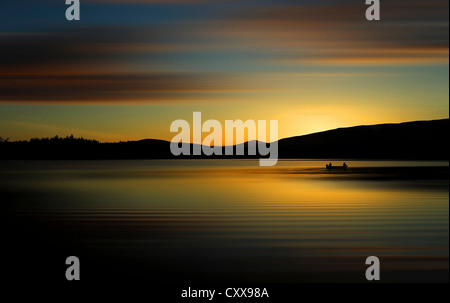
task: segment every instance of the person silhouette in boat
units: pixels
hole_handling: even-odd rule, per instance
[[[343,166],[344,170],[346,170],[348,166],[344,161]]]

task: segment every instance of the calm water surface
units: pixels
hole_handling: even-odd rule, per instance
[[[70,255],[77,255],[83,262],[83,278],[88,279],[147,279],[159,282],[236,282],[273,283],[365,281],[366,257],[374,255],[381,259],[383,281],[448,281],[449,231],[449,195],[448,180],[427,171],[422,177],[405,178],[397,173],[407,169],[407,174],[425,167],[442,167],[448,174],[448,162],[348,161],[349,172],[328,173],[324,168],[326,161],[282,161],[274,168],[261,168],[254,160],[205,160],[143,161],[21,161],[3,162],[0,169],[0,191],[3,208],[2,225],[9,249],[2,254],[13,262],[32,251],[45,260],[49,274],[60,269],[56,263]],[[10,270],[12,276],[20,266]]]

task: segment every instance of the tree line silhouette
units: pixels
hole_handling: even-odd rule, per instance
[[[32,143],[87,143],[96,144],[100,143],[99,141],[91,139],[87,139],[82,137],[75,137],[72,133],[72,135],[64,137],[61,137],[57,135],[53,137],[32,138],[28,141],[24,140],[18,141],[14,141],[12,142],[18,143],[27,143],[25,142]],[[6,138],[0,137],[0,143],[6,143],[11,142],[8,138]]]
[[[396,124],[386,124],[367,126],[360,126],[338,129],[307,135],[282,139],[278,141],[279,149],[279,158],[352,159],[408,159],[447,160],[450,152],[447,142],[449,133],[449,119],[411,122]],[[58,137],[33,138],[28,141],[11,141],[7,138],[0,137],[0,159],[34,159],[39,160],[84,159],[166,159],[177,158],[213,158],[205,156],[190,156],[176,157],[171,154],[169,141],[150,139],[145,140],[110,143],[102,143],[96,140],[72,136]],[[214,156],[214,158],[262,158],[258,154],[254,156]],[[190,147],[192,155],[192,143]]]

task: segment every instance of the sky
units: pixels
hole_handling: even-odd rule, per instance
[[[449,4],[447,0],[381,0],[381,20],[369,22],[365,17],[365,0],[304,0],[81,0],[81,20],[68,22],[65,18],[65,0],[1,0],[0,5],[0,137],[21,140],[37,137],[73,135],[110,142],[151,138],[171,140],[170,124],[179,118],[192,122],[192,112],[202,112],[202,120],[279,120],[279,138],[294,136],[348,126],[449,118]]]

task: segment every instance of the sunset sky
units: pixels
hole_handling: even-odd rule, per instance
[[[365,18],[365,0],[324,1],[258,0],[81,0],[81,20],[69,22],[65,18],[65,0],[1,0],[0,5],[0,136],[16,140],[58,135],[63,136],[72,134],[102,141],[136,140],[147,138],[171,139],[170,124],[176,119],[191,121],[194,110],[202,112],[203,120],[279,120],[279,138],[310,133],[344,126],[449,118],[449,32],[448,0],[381,0],[381,21],[368,22]]]

